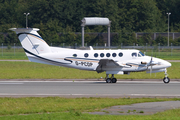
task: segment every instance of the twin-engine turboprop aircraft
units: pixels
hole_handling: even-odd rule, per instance
[[[90,50],[84,50],[70,49],[54,47],[50,47],[43,39],[38,33],[39,29],[35,28],[12,28],[9,30],[15,31],[29,60],[32,62],[34,62],[53,65],[60,66],[69,67],[84,70],[97,71],[98,73],[106,71],[106,79],[105,79],[107,83],[115,83],[118,81],[117,80],[114,76],[114,74],[130,74],[130,72],[136,72],[145,71],[148,73],[165,72],[164,83],[169,83],[170,79],[166,76],[168,76],[166,68],[170,67],[171,65],[172,64],[164,60],[160,59],[154,57],[146,56],[141,52],[138,50],[133,49],[129,50],[124,50],[120,49],[116,50],[95,50],[91,47],[90,46]],[[108,74],[112,74],[111,78]]]

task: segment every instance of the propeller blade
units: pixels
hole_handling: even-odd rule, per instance
[[[151,65],[152,61],[152,56],[151,59],[149,63],[147,64],[147,68]]]
[[[150,75],[151,77],[152,69],[152,65],[150,71]]]
[[[151,55],[150,66],[152,62],[152,60],[153,59]]]

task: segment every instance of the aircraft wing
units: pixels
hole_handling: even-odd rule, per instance
[[[109,59],[101,59],[99,62],[99,64],[96,69],[97,72],[100,73],[106,71],[106,69],[112,68],[123,67],[129,67],[129,66],[113,61],[115,60]]]

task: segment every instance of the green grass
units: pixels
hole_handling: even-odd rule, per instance
[[[160,51],[157,49],[153,49],[149,50],[151,49],[145,50],[146,49],[140,51],[146,54],[146,55],[155,57],[167,60],[180,60],[180,50],[178,49],[171,49],[173,50],[169,49],[161,49]]]
[[[28,97],[26,98],[0,98],[0,115],[4,115],[21,114],[43,113],[52,112],[71,112],[76,111],[83,112],[94,111],[98,111],[104,108],[116,105],[124,105],[137,103],[148,102],[163,101],[176,100],[180,100],[175,98],[174,99],[158,98],[153,99],[151,98],[105,98],[70,98],[50,97]]]
[[[13,62],[1,61],[0,64],[0,79],[96,79],[105,78],[105,72],[98,74],[97,72],[93,71],[87,71],[69,68],[64,67],[54,66],[36,63],[30,62]],[[116,75],[114,76],[118,79],[162,79],[164,76],[164,72],[158,73],[147,74],[146,72],[137,72],[135,73],[133,72],[129,74],[131,75]],[[172,79],[178,79],[180,78],[180,74],[176,74],[179,73],[180,73],[180,63],[176,62],[173,62],[172,65],[168,70],[169,77]]]
[[[155,57],[160,58],[166,60],[180,60],[180,51],[176,51],[172,52],[147,52],[146,55]]]
[[[78,119],[83,120],[102,119],[106,120],[115,119],[133,119],[137,120],[142,119],[175,119],[179,117],[180,117],[179,113],[180,109],[170,110],[152,115],[125,115],[121,116],[117,115],[91,115],[86,112],[99,111],[103,108],[105,108],[117,105],[127,105],[136,103],[151,102],[167,101],[174,100],[172,101],[180,100],[180,99],[174,98],[169,99],[165,98],[111,98],[70,98],[50,97],[40,98],[32,97],[28,97],[26,98],[0,98],[0,119],[7,120],[5,119],[26,120],[24,119],[30,120],[53,119],[53,120],[57,119],[80,120]]]
[[[28,60],[27,55],[26,57],[25,53],[20,52],[16,52],[15,56],[14,53],[8,52],[3,53],[6,54],[2,56],[1,54],[0,59],[1,60]]]
[[[71,113],[67,112],[65,114],[64,112],[60,113],[48,113],[38,114],[22,115],[18,115],[8,116],[0,117],[0,119],[5,120],[179,120],[180,118],[180,114],[179,116],[180,109],[176,109],[174,110],[169,110],[165,112],[161,112],[153,115],[93,115],[85,113],[79,115],[78,113]]]
[[[12,49],[3,49],[3,52],[1,48],[0,51],[1,49],[0,54],[0,60],[27,60],[28,59],[23,49],[22,48],[18,49],[14,49],[16,50]]]

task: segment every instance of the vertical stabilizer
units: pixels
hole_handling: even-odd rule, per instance
[[[18,36],[19,39],[25,51],[27,56],[31,55],[29,53],[37,55],[38,54],[48,53],[51,52],[49,45],[46,43],[38,33],[39,32],[36,32],[40,30],[36,28],[12,28],[9,30],[15,31]]]

